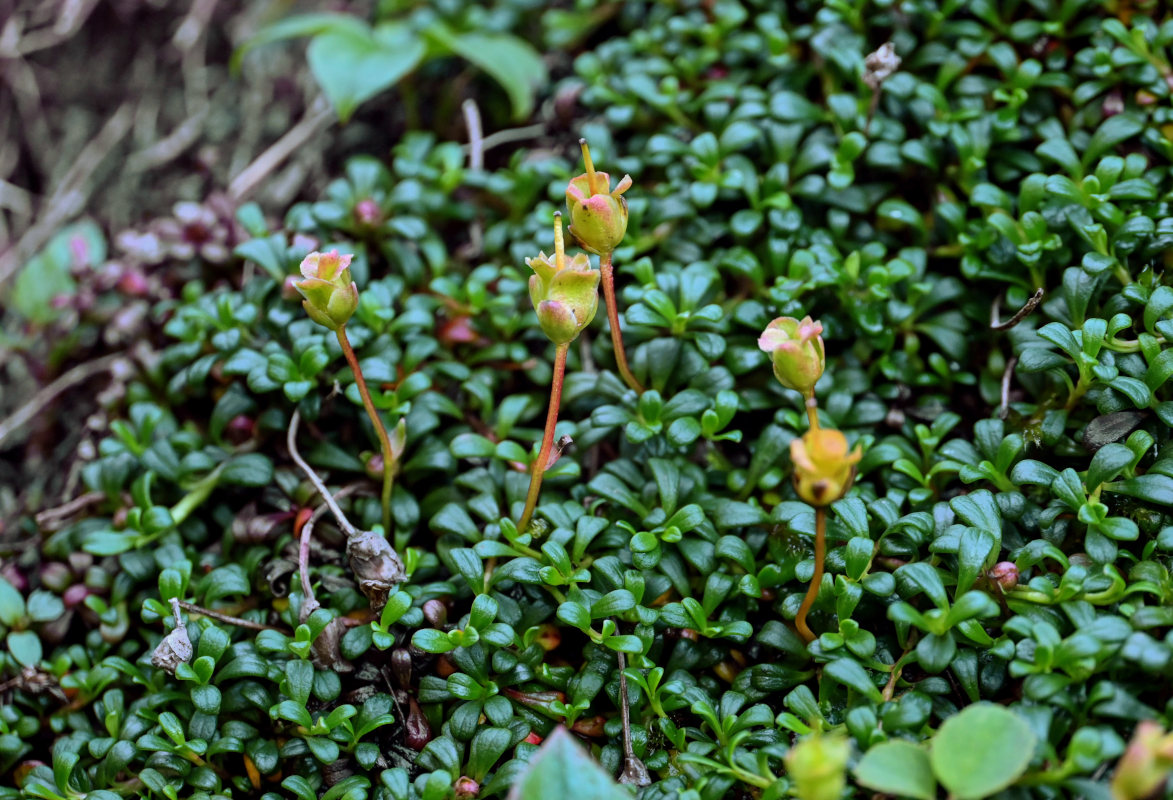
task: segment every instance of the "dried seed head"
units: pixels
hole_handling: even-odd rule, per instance
[[[170,601],[176,627],[168,634],[162,640],[152,653],[151,660],[152,665],[174,674],[179,664],[189,662],[193,656],[194,650],[181,615],[178,599],[172,597]]]
[[[886,42],[865,58],[865,72],[863,78],[865,82],[873,91],[877,90],[884,81],[899,69],[902,61],[895,51],[895,45],[891,42]]]
[[[361,531],[348,538],[347,550],[350,566],[359,584],[360,589],[370,602],[373,611],[380,613],[386,604],[388,597],[406,578],[405,568],[398,555],[384,536],[368,531]]]

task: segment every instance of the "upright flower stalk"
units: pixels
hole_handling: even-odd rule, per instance
[[[556,346],[553,377],[546,421],[541,447],[532,468],[530,484],[525,506],[517,527],[523,533],[532,519],[537,503],[544,474],[550,465],[569,345],[593,319],[597,311],[600,273],[592,267],[586,254],[578,254],[568,260],[565,254],[561,214],[556,212],[554,224],[555,249],[553,262],[542,252],[535,258],[527,259],[527,264],[535,273],[529,280],[530,297],[543,332]]]
[[[385,535],[389,535],[391,528],[391,498],[395,469],[397,465],[397,458],[387,431],[374,405],[355,353],[349,341],[343,325],[336,329],[336,336],[347,362],[351,368],[365,409],[372,424],[380,444],[383,464],[383,476],[381,492],[382,525]]]
[[[315,252],[308,255],[299,266],[304,279],[295,282],[294,286],[303,297],[303,306],[310,318],[334,332],[348,364],[352,370],[364,407],[373,426],[381,447],[383,480],[381,494],[383,532],[389,535],[391,528],[391,495],[399,448],[394,448],[387,431],[375,407],[355,353],[346,333],[345,326],[358,307],[359,298],[357,285],[353,282],[349,268],[353,254],[342,255],[337,250],[326,253]]]
[[[825,368],[825,348],[821,336],[823,326],[808,316],[801,320],[785,317],[774,319],[759,337],[759,348],[770,354],[775,376],[784,387],[797,391],[802,395],[809,422],[809,431],[791,442],[791,456],[794,467],[794,485],[799,496],[816,510],[815,567],[809,587],[795,619],[796,629],[808,643],[816,638],[806,620],[819,592],[824,573],[826,549],[826,507],[846,494],[854,481],[856,466],[862,456],[859,450],[850,450],[845,436],[839,431],[820,427],[814,389]]]
[[[632,184],[631,176],[625,175],[614,190],[610,189],[610,176],[607,172],[596,171],[585,139],[579,139],[586,172],[571,180],[565,193],[570,217],[570,232],[584,249],[600,256],[600,275],[617,367],[622,378],[630,388],[641,394],[644,390],[629,368],[621,331],[613,275],[613,252],[625,236],[628,220],[627,204],[622,195]]]

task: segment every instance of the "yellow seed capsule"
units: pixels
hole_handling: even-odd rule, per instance
[[[1173,733],[1168,733],[1156,722],[1147,720],[1139,723],[1127,748],[1117,765],[1111,784],[1112,796],[1118,800],[1141,800],[1154,794],[1167,779],[1173,769]]]
[[[610,177],[608,173],[595,170],[585,140],[580,140],[586,171],[571,180],[565,192],[570,219],[570,232],[583,248],[598,255],[610,255],[625,237],[628,221],[628,208],[625,200],[621,195],[633,184],[630,176],[625,175],[613,191],[610,187]]]
[[[529,280],[530,297],[543,332],[557,345],[569,344],[593,320],[598,306],[598,290],[601,273],[593,268],[586,254],[579,254],[568,260],[564,254],[560,214],[555,216],[555,255],[553,261],[542,252],[535,258],[527,259],[526,263],[535,273]]]
[[[855,476],[855,468],[861,457],[859,449],[849,452],[846,437],[838,430],[815,428],[791,442],[791,457],[794,464],[794,481],[797,492],[802,499],[813,506],[825,506],[843,497],[850,488]]]
[[[846,738],[840,735],[816,733],[799,741],[785,756],[787,771],[793,783],[793,792],[801,800],[838,800],[845,786],[846,781],[845,772],[851,748]]]

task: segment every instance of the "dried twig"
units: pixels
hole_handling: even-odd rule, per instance
[[[477,171],[484,169],[484,142],[481,117],[477,103],[470,98],[463,101],[461,106],[469,136],[468,152],[469,156],[469,169]]]
[[[100,502],[106,498],[106,494],[99,491],[92,491],[81,495],[57,507],[44,510],[36,514],[34,519],[38,528],[43,531],[53,531],[64,521],[76,513],[92,505]]]
[[[175,128],[170,134],[148,146],[131,154],[126,160],[126,171],[131,172],[140,172],[161,166],[177,158],[196,143],[204,130],[204,122],[210,110],[210,105],[204,105]]]
[[[535,138],[545,133],[546,127],[543,123],[498,131],[485,137],[481,143],[482,151],[486,152],[502,145]],[[464,149],[471,149],[471,145],[466,145]]]
[[[42,212],[34,225],[28,229],[17,243],[0,254],[0,286],[57,232],[61,226],[84,208],[93,187],[89,185],[94,172],[131,129],[134,116],[134,104],[128,100],[111,116],[93,139],[83,148],[42,207]]]
[[[198,614],[223,623],[257,631],[266,630],[276,630],[288,634],[290,632],[280,627],[253,622],[242,618],[232,616],[185,601],[177,601],[179,607],[191,613]]]
[[[359,533],[358,529],[349,521],[322,480],[308,463],[301,457],[296,444],[296,435],[300,420],[300,412],[295,410],[291,418],[287,434],[287,447],[291,457],[315,487],[333,514],[339,526],[348,537],[353,537]]]
[[[13,432],[21,429],[27,424],[62,392],[118,365],[128,363],[124,353],[115,353],[79,365],[66,372],[36,394],[6,419],[0,422],[0,447]]]
[[[1012,356],[1008,361],[1005,367],[1002,377],[1000,395],[1001,400],[998,414],[1000,419],[1005,420],[1009,414],[1009,402],[1010,384],[1013,372],[1018,360],[1018,356]]]
[[[189,11],[172,36],[171,43],[182,52],[187,52],[198,43],[206,31],[219,0],[194,0]]]
[[[622,725],[623,763],[623,769],[618,779],[618,783],[640,787],[651,785],[652,780],[645,764],[635,755],[632,745],[631,725],[627,683],[625,672],[626,666],[626,658],[624,652],[617,652],[619,675],[619,701]]]
[[[327,129],[336,118],[329,102],[320,95],[310,106],[301,120],[276,142],[267,149],[233,179],[229,185],[228,194],[233,201],[240,202],[248,197],[265,178],[291,155],[315,136]]]
[[[303,620],[319,606],[309,578],[309,559],[313,528],[321,517],[330,507],[328,503],[324,503],[316,507],[303,525],[300,532],[298,563],[299,572],[304,596],[306,600],[303,606],[302,616]],[[357,483],[341,488],[334,496],[335,501],[354,493],[359,488]],[[306,607],[313,605],[307,612]]]
[[[27,33],[20,37],[13,53],[0,53],[0,57],[9,57],[13,55],[23,56],[64,43],[78,33],[99,2],[99,0],[73,0],[62,5],[53,25],[36,29]]]
[[[1039,305],[1045,294],[1044,288],[1039,288],[1027,301],[1009,320],[1002,322],[999,318],[999,306],[1002,300],[1002,294],[997,298],[991,308],[991,314],[990,329],[998,331],[1008,330],[1014,327],[1029,315]]]

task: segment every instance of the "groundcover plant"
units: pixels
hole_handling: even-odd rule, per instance
[[[371,144],[319,194],[287,209],[237,208],[226,262],[190,251],[161,262],[185,278],[151,302],[133,365],[96,399],[108,421],[81,459],[72,496],[27,498],[4,516],[0,599],[0,798],[321,798],[325,800],[842,798],[1143,798],[1162,793],[1173,761],[1173,383],[1173,173],[1173,18],[1162,3],[1055,0],[597,2],[450,3],[381,5],[369,15],[297,16],[266,30],[243,60],[309,36],[308,69],[344,117],[376,98],[403,109],[390,150]],[[56,243],[28,263],[8,290],[5,329],[16,350],[62,323],[40,290],[71,252]],[[137,294],[120,282],[69,324],[102,331]],[[502,136],[464,135],[458,101],[470,98],[496,128],[527,124]],[[92,226],[66,230],[64,242],[104,239]]]

